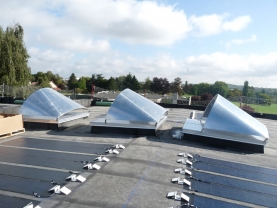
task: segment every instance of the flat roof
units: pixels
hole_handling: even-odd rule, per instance
[[[177,177],[183,177],[173,172],[175,168],[183,167],[183,165],[176,163],[178,153],[185,152],[212,158],[262,167],[277,169],[276,157],[277,155],[277,122],[273,120],[261,119],[257,119],[268,127],[269,135],[269,140],[264,149],[264,154],[258,153],[250,153],[237,151],[230,149],[222,149],[183,140],[172,139],[172,133],[176,130],[181,130],[186,120],[192,111],[188,109],[169,109],[168,118],[158,136],[141,137],[123,136],[111,134],[90,134],[90,121],[107,113],[109,107],[95,107],[89,107],[90,113],[90,117],[62,131],[38,131],[32,130],[16,136],[0,140],[0,147],[3,148],[5,144],[11,146],[22,138],[29,138],[45,140],[51,140],[51,142],[58,142],[61,147],[63,143],[71,142],[82,143],[90,145],[102,145],[121,144],[127,147],[117,155],[110,156],[110,161],[103,166],[100,170],[94,171],[89,171],[82,173],[87,179],[84,183],[69,183],[65,186],[69,188],[73,191],[68,195],[57,195],[46,198],[35,198],[28,194],[5,190],[0,190],[0,195],[14,196],[26,199],[40,201],[39,207],[59,207],[63,208],[74,207],[81,207],[85,208],[92,207],[177,207],[181,202],[166,198],[167,193],[173,191],[183,191],[182,186],[171,183],[171,179]],[[54,168],[50,164],[46,167],[42,167],[36,164],[31,165],[0,161],[0,164],[13,165],[23,167],[36,168],[48,170],[54,170],[61,174],[69,171],[65,169]],[[196,195],[247,206],[264,207],[249,203],[225,198],[218,196],[205,194],[197,191]],[[48,152],[58,153],[76,154],[75,149],[67,149],[59,148]],[[33,151],[43,151],[37,146],[27,146],[22,143],[22,146],[18,145],[12,148],[21,148],[27,151],[27,147]],[[91,154],[92,158],[95,156],[94,152],[85,152],[82,157],[86,157]]]

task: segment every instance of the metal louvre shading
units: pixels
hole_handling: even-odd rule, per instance
[[[83,106],[70,99],[58,92],[50,88],[44,88],[36,91],[31,95],[25,101],[20,109],[20,114],[22,114],[24,121],[32,122],[51,123],[61,123],[73,120],[80,118],[89,117],[89,110]]]
[[[205,111],[201,116],[197,115],[197,118],[187,119],[183,127],[183,133],[192,135],[196,135],[204,137],[214,138],[218,139],[212,141],[212,143],[223,144],[225,139],[225,144],[229,145],[233,145],[232,148],[244,143],[245,144],[253,144],[254,150],[257,146],[258,151],[264,152],[261,149],[266,143],[269,137],[267,129],[265,125],[261,123],[257,120],[244,111],[227,100],[218,94],[211,101],[207,107]]]

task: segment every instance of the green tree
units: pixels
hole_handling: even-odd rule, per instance
[[[232,89],[231,91],[231,88],[228,92],[228,95],[226,96],[231,97],[241,96],[242,95],[242,91],[240,89],[236,88]]]
[[[220,81],[216,81],[211,87],[211,93],[214,95],[219,94],[224,97],[227,97],[228,92],[229,88],[228,90],[228,85],[224,82]]]
[[[140,84],[135,75],[132,77],[131,84],[131,89],[134,91],[140,90],[141,87]]]
[[[55,76],[52,72],[53,71],[48,71],[45,73],[49,80],[49,81],[53,81]]]
[[[74,73],[72,73],[68,81],[68,85],[67,83],[69,89],[74,89],[78,87],[77,79]]]
[[[209,93],[210,89],[210,84],[206,83],[199,83],[197,87],[198,87],[198,95],[203,95],[201,94]]]
[[[150,78],[148,76],[145,80],[145,81],[142,86],[142,89],[145,90],[150,90],[151,82]]]
[[[272,98],[267,94],[261,94],[260,97],[263,98],[263,104],[270,105],[272,104]]]
[[[49,80],[46,74],[40,74],[40,75],[37,79],[37,81],[40,87],[44,88],[51,87],[49,83]]]
[[[86,79],[83,77],[81,77],[77,82],[77,87],[80,89],[85,90],[86,88]]]
[[[248,96],[249,90],[249,86],[247,85],[249,85],[248,81],[245,81],[244,84],[242,92],[243,97],[244,96]]]
[[[115,80],[116,81],[118,90],[122,91],[123,89],[124,91],[124,81],[126,77],[124,76],[118,76],[120,77],[116,77]]]
[[[123,82],[123,86],[125,90],[127,88],[132,89],[132,75],[130,73],[124,78]]]
[[[193,95],[198,95],[198,85],[194,84],[195,85],[192,85],[190,89],[190,93]]]
[[[189,92],[189,88],[188,81],[185,81],[185,84],[183,88],[184,92],[187,93]]]
[[[181,86],[182,82],[181,78],[180,77],[176,77],[178,78],[175,78],[173,82],[171,84],[171,92],[175,93],[179,93],[177,94],[181,95],[183,94],[183,90]]]
[[[108,88],[107,89],[115,91],[116,89],[117,91],[117,85],[116,80],[112,77],[111,76],[109,80],[108,81],[108,85],[107,83]]]
[[[23,39],[24,35],[24,31],[22,26],[18,24],[14,24],[16,25],[7,27],[5,33],[1,26],[0,29],[0,83],[4,83],[8,85],[27,85],[30,79],[31,71],[27,64],[28,64],[28,60],[30,56],[28,54]]]
[[[63,84],[64,84],[64,82],[62,78],[62,77],[59,76],[59,74],[55,74],[52,79],[52,80],[56,85]]]
[[[253,86],[249,86],[248,89],[248,97],[255,97],[255,90]]]
[[[152,81],[150,89],[154,92],[157,93],[165,94],[170,92],[170,84],[167,79],[168,78],[162,78],[154,77]]]

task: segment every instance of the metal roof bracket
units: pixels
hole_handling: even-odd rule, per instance
[[[182,201],[180,200],[188,202],[190,201],[190,198],[186,195],[183,193],[180,194],[180,193],[176,191],[174,192],[170,192],[167,194],[167,198],[172,198],[178,201]]]
[[[114,149],[110,149],[106,150],[106,153],[113,154],[119,154],[119,151],[118,151]]]
[[[62,193],[66,195],[67,195],[72,191],[64,186],[61,188],[60,185],[57,185],[55,186],[49,190],[47,191],[52,192],[56,194],[60,194]]]
[[[83,183],[83,182],[87,179],[80,175],[77,176],[77,174],[71,174],[70,176],[65,179],[67,180],[71,180],[69,181],[74,182],[78,181]]]
[[[94,161],[103,162],[101,161],[105,162],[109,162],[111,160],[106,157],[100,156],[96,158],[95,157]]]
[[[187,161],[186,159],[185,164],[192,166],[192,162],[188,160]]]
[[[89,163],[87,164],[82,168],[88,168],[86,169],[93,170],[94,169],[99,170],[101,167],[100,166],[96,164]]]
[[[42,208],[38,205],[34,207],[33,203],[31,201],[30,203],[23,207],[24,208]]]
[[[176,178],[172,178],[171,182],[174,183],[178,183],[180,185],[186,185],[191,186],[191,182],[185,179],[181,179],[180,177]]]
[[[193,159],[193,155],[192,155],[188,153],[179,153],[178,156],[181,156],[185,158],[189,158]]]
[[[188,175],[191,176],[192,174],[192,172],[186,169],[180,168],[178,168],[174,170],[175,173],[179,173],[184,175]]]
[[[120,144],[117,144],[113,146],[113,148],[120,149],[125,149],[125,146],[124,146]]]

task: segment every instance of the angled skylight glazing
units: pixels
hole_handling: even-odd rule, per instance
[[[245,143],[260,145],[265,145],[269,137],[268,131],[266,126],[232,103],[218,94],[211,101],[202,115],[198,115],[197,118],[187,119],[183,127],[183,133],[191,134],[216,138],[224,140],[235,141]]]
[[[156,125],[166,117],[168,110],[167,110],[151,101],[144,97],[136,93],[129,89],[126,89],[120,93],[116,98],[109,110],[106,116],[105,121],[107,123],[128,123],[147,124]]]
[[[201,120],[202,124],[204,124],[203,129],[208,129],[220,131],[231,132],[241,134],[257,136],[261,140],[267,139],[269,137],[268,132],[266,126],[232,103],[226,99],[219,95],[216,95],[207,107],[205,111]]]
[[[88,117],[89,113],[88,109],[65,96],[58,92],[50,88],[44,88],[36,91],[27,98],[20,109],[20,113],[22,114],[24,119],[30,118],[33,119],[43,119],[54,120],[58,121],[62,116],[66,115],[70,117],[74,116],[75,118],[79,117],[78,114],[84,116],[84,112]],[[80,113],[74,113],[75,110],[80,110]]]

